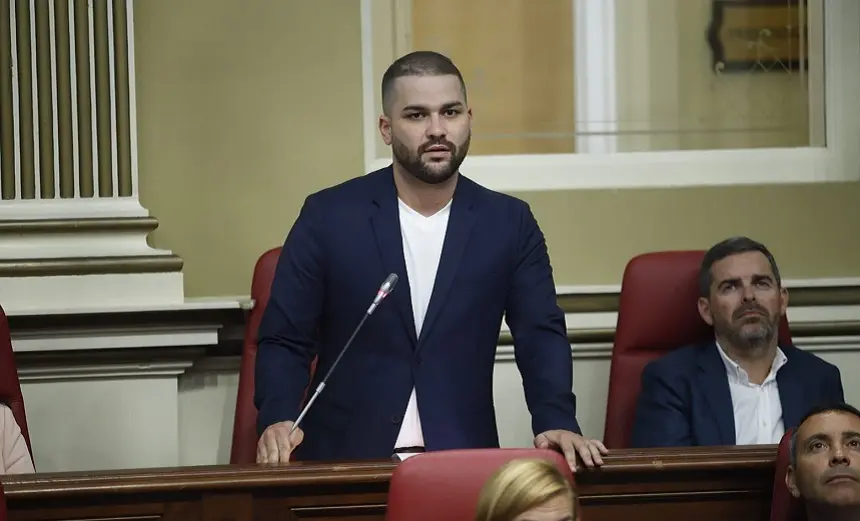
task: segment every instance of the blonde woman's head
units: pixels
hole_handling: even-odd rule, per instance
[[[517,459],[509,462],[500,468],[483,487],[478,504],[475,521],[573,521],[575,517],[575,495],[570,483],[553,462],[542,459]]]

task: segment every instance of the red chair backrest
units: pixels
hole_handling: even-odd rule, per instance
[[[258,412],[254,403],[254,378],[257,349],[257,335],[262,317],[269,300],[271,287],[281,250],[281,246],[269,250],[259,257],[252,276],[251,295],[253,305],[248,315],[245,328],[240,368],[231,452],[231,464],[251,464],[256,462],[256,446],[258,438],[256,424]],[[311,366],[310,376],[313,376],[316,364],[315,359]]]
[[[20,428],[25,439],[32,458],[32,450],[26,418],[23,395],[21,389],[12,344],[8,320],[4,310],[0,306],[0,401],[6,404],[11,408],[14,417]]]
[[[517,458],[544,458],[554,462],[573,484],[573,476],[564,458],[557,452],[540,449],[466,449],[423,453],[412,457],[403,462],[394,471],[389,489],[385,521],[473,521],[481,490],[490,477],[505,463]]]
[[[806,511],[802,501],[793,496],[785,483],[785,478],[790,461],[790,441],[793,429],[789,429],[782,438],[779,445],[774,480],[770,521],[807,521]]]
[[[609,449],[629,447],[636,405],[641,386],[641,373],[647,363],[683,346],[713,340],[713,329],[699,316],[697,302],[699,297],[698,274],[705,251],[667,251],[642,254],[633,258],[626,266],[622,282],[610,373],[604,442]],[[780,343],[791,343],[787,318],[782,318],[779,334]]]
[[[7,510],[5,498],[5,494],[1,482],[0,485],[0,521],[7,521]]]

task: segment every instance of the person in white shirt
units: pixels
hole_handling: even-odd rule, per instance
[[[486,189],[459,173],[471,140],[471,114],[461,73],[447,57],[431,51],[418,51],[397,59],[382,78],[383,114],[378,118],[381,137],[392,148],[392,165],[309,196],[283,247],[259,333],[255,381],[259,439],[257,457],[258,462],[287,462],[295,448],[297,458],[305,460],[376,459],[424,451],[499,446],[493,399],[493,372],[502,319],[510,326],[534,433],[534,446],[561,450],[575,469],[578,456],[586,466],[600,465],[607,448],[599,441],[583,437],[576,418],[576,399],[572,391],[572,361],[564,314],[559,307],[544,237],[528,205],[519,199]],[[319,357],[310,391],[315,390],[340,353],[382,281],[391,272],[402,281],[367,320],[298,428],[294,430],[313,357]]]
[[[778,443],[786,430],[797,426],[806,411],[819,404],[844,401],[839,368],[788,343],[779,344],[779,328],[788,304],[788,291],[784,286],[774,257],[764,245],[746,237],[734,237],[714,245],[704,256],[699,275],[699,313],[704,321],[713,327],[714,338],[710,341],[678,349],[647,365],[642,374],[642,385],[633,426],[632,443],[634,447],[743,445]]]
[[[0,475],[7,474],[29,474],[35,472],[33,462],[26,441],[10,407],[4,403],[0,403]]]

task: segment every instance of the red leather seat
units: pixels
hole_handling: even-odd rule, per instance
[[[230,464],[252,464],[256,462],[256,445],[258,440],[256,424],[258,412],[254,404],[254,378],[257,347],[257,334],[262,317],[269,300],[271,286],[282,247],[267,250],[258,260],[255,266],[252,278],[251,297],[253,301],[253,306],[248,316],[245,329],[239,377],[236,408],[235,412]],[[315,370],[316,359],[311,366],[311,378]]]
[[[20,386],[7,317],[4,310],[0,306],[0,401],[9,405],[25,439],[32,458],[32,450],[26,418],[23,395]]]
[[[666,251],[643,254],[633,258],[626,266],[622,282],[614,345],[612,354],[604,438],[604,443],[609,449],[629,448],[636,405],[641,386],[641,373],[647,363],[675,349],[691,344],[707,341],[713,338],[712,328],[704,322],[698,312],[698,274],[705,251]],[[788,320],[784,317],[780,324],[779,342],[791,343]]]
[[[573,476],[564,458],[557,452],[540,449],[466,449],[423,453],[408,459],[395,468],[389,489],[385,521],[473,521],[480,493],[486,481],[506,462],[519,458],[546,458],[554,462],[573,484]]]
[[[770,521],[806,521],[807,517],[803,502],[792,495],[785,483],[785,478],[790,460],[790,441],[793,429],[789,429],[783,436],[779,445],[774,480]]]

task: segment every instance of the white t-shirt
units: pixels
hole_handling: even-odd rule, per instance
[[[421,330],[433,289],[444,243],[450,212],[451,202],[431,217],[425,217],[398,199],[400,222],[405,263],[409,282],[416,336],[420,336]],[[424,446],[423,434],[415,389],[413,389],[403,419],[395,448]]]

